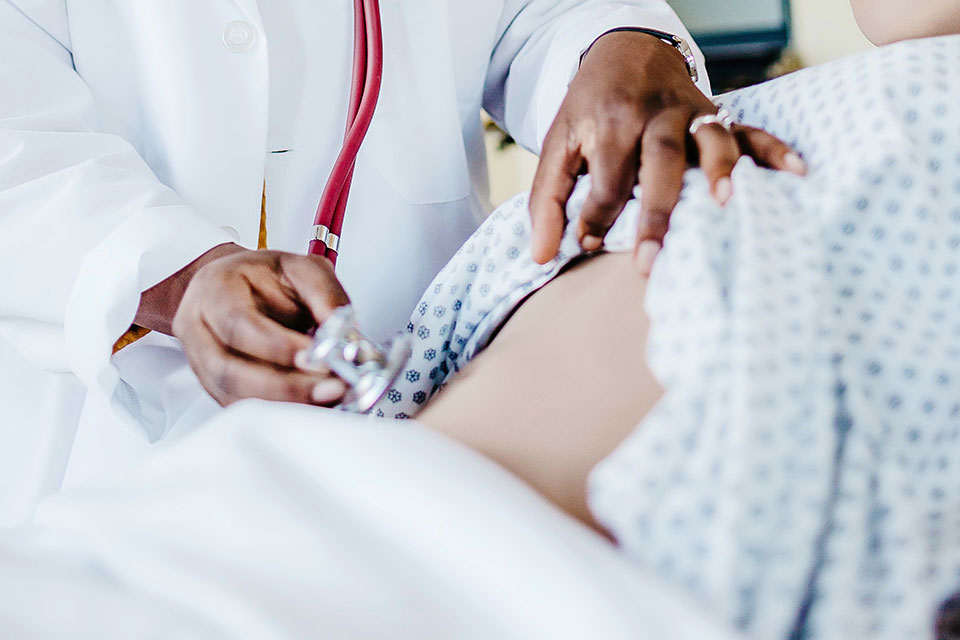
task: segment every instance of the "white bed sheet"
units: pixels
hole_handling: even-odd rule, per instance
[[[247,403],[233,409],[140,468],[54,498],[41,505],[34,525],[0,534],[0,627],[7,637],[56,638],[166,637],[231,638],[632,638],[726,640],[734,637],[696,604],[645,575],[601,537],[573,521],[493,463],[413,423],[378,423],[309,407]]]

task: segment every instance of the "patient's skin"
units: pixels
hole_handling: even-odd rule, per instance
[[[637,273],[629,254],[604,254],[574,267],[531,297],[514,315],[491,344],[416,419],[490,457],[533,486],[555,504],[596,528],[586,504],[587,474],[625,438],[664,393],[647,367],[645,355],[648,321],[642,306],[647,281]]]
[[[878,46],[906,39],[946,35],[960,33],[960,0],[851,0],[858,22],[865,35]]]

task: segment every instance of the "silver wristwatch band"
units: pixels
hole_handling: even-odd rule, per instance
[[[581,55],[581,62],[590,50],[599,39],[612,33],[621,32],[632,32],[641,33],[653,36],[670,45],[677,49],[684,58],[690,78],[695,83],[699,81],[700,77],[696,56],[693,49],[687,40],[676,35],[653,29],[634,27],[619,27],[611,30],[604,33],[593,42]]]

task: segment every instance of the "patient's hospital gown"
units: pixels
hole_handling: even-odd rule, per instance
[[[668,392],[658,406],[591,476],[590,501],[594,513],[636,561],[693,593],[708,607],[748,633],[765,638],[910,638],[930,636],[935,608],[960,582],[960,100],[960,36],[902,43],[777,80],[720,98],[740,122],[763,127],[795,145],[812,168],[807,179],[763,170],[744,159],[734,171],[734,199],[723,210],[710,201],[702,174],[692,173],[650,283],[646,306],[652,321],[648,360]],[[541,268],[530,260],[527,203],[522,195],[496,212],[438,276],[407,326],[415,353],[399,382],[376,408],[378,416],[411,417],[489,342],[511,311],[581,253],[569,232],[559,259]],[[631,247],[638,209],[631,203],[608,242],[610,251]],[[589,185],[583,183],[569,208],[575,219]]]

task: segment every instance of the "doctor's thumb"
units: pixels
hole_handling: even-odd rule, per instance
[[[281,264],[282,278],[303,305],[307,307],[317,324],[321,324],[335,309],[350,304],[350,299],[336,275],[332,263],[322,256],[284,254]]]

